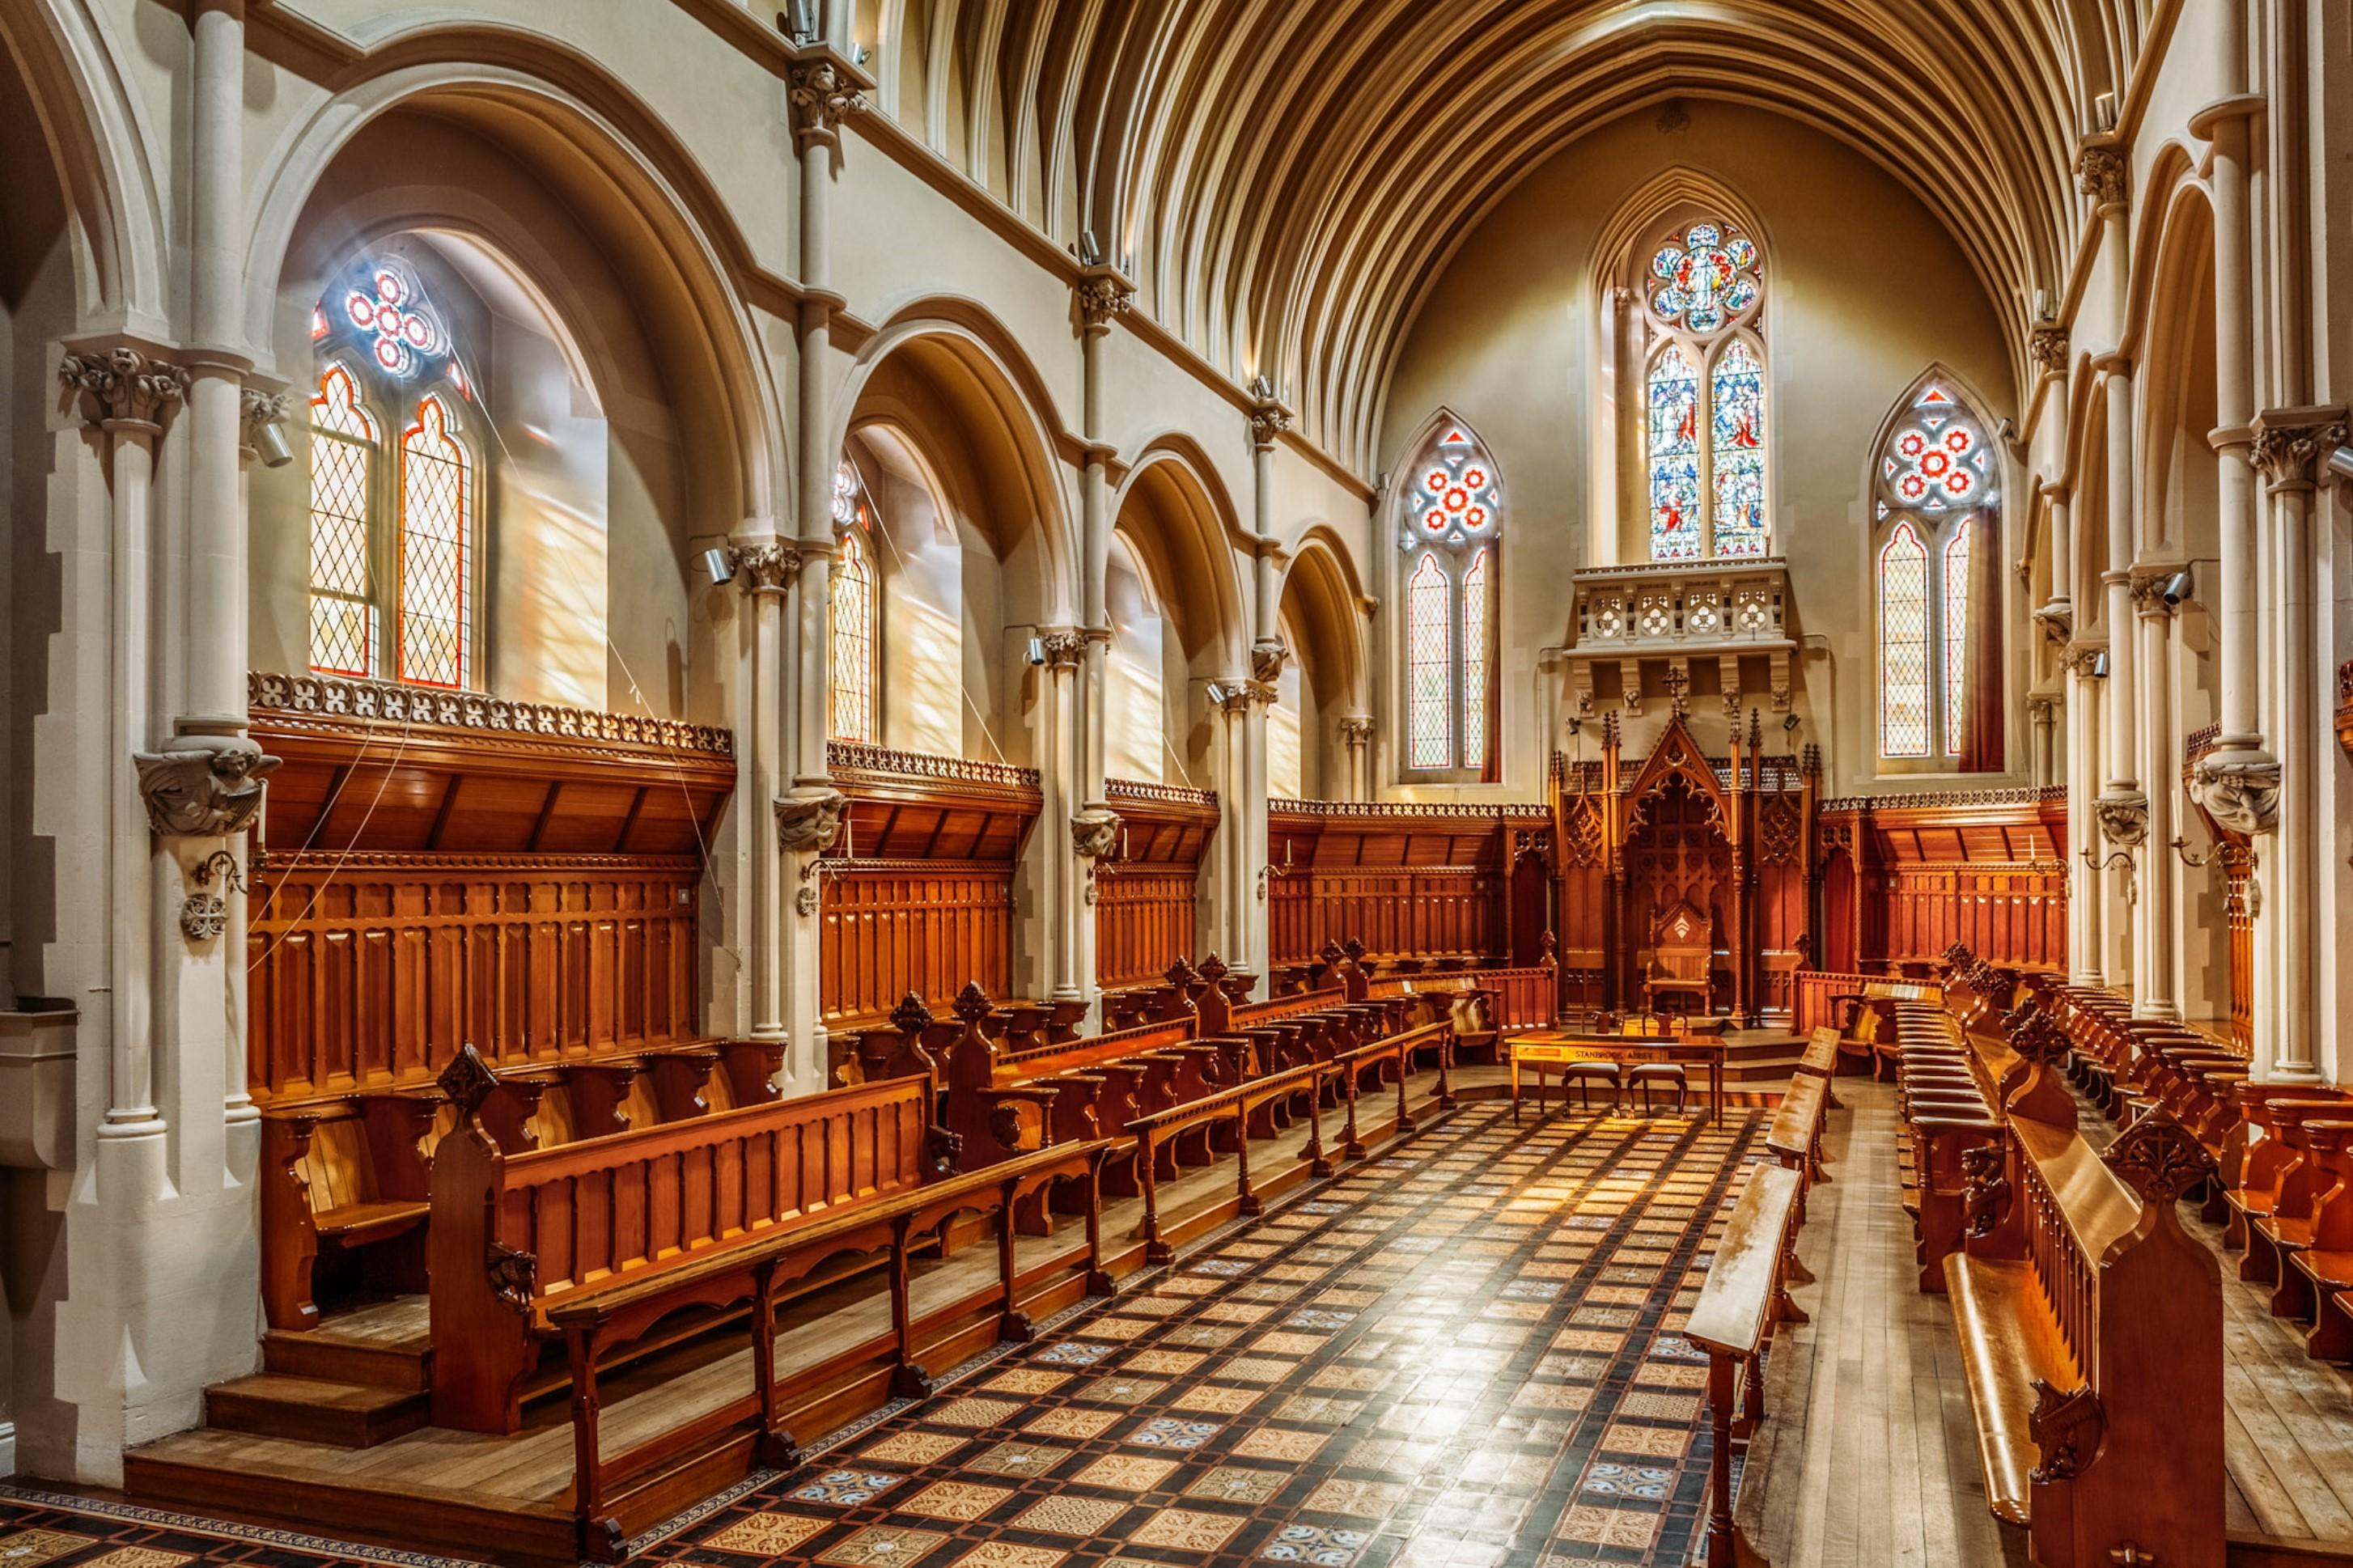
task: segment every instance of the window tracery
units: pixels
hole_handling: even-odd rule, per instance
[[[1881,756],[1887,759],[1968,766],[1968,721],[1975,696],[1971,632],[1980,533],[1999,504],[1999,460],[1980,422],[1947,384],[1932,379],[1920,385],[1878,455],[1874,526],[1883,539],[1875,557],[1879,616]]]
[[[1680,226],[1653,248],[1645,282],[1643,338],[1647,344],[1644,408],[1644,445],[1651,559],[1663,561],[1765,555],[1771,549],[1767,477],[1767,396],[1758,321],[1764,295],[1763,258],[1754,240],[1728,222],[1706,218]]]
[[[1465,426],[1444,423],[1422,452],[1404,500],[1405,523],[1400,546],[1407,565],[1404,637],[1409,770],[1472,778],[1486,776],[1493,762],[1494,599],[1499,583],[1494,556],[1500,535],[1501,500],[1494,466]]]

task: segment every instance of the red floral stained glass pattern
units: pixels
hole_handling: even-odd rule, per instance
[[[1409,764],[1416,768],[1445,768],[1452,765],[1451,660],[1450,643],[1451,596],[1447,576],[1433,553],[1424,551],[1409,579],[1407,595],[1407,629]]]
[[[1889,758],[1926,756],[1930,749],[1929,626],[1927,551],[1909,520],[1899,521],[1878,556],[1882,665],[1881,697],[1882,753]]]
[[[417,421],[404,435],[399,559],[398,679],[412,683],[459,689],[468,683],[470,658],[470,582],[472,504],[470,462],[467,449],[449,434],[448,412],[439,397],[429,395],[418,404]]]
[[[371,597],[368,505],[376,433],[350,374],[340,365],[330,365],[322,375],[319,391],[311,403],[309,663],[313,670],[359,678],[374,676],[375,626]]]

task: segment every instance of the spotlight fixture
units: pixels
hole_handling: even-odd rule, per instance
[[[2101,650],[2094,654],[2092,664],[2091,673],[2094,679],[2106,679],[2109,674],[2109,653],[2105,650]]]
[[[1047,659],[1042,638],[1033,636],[1028,639],[1026,650],[1027,662],[1033,667],[1042,667]]]
[[[1102,264],[1103,251],[1096,235],[1091,228],[1081,231],[1076,247],[1076,254],[1082,267],[1092,268]]]
[[[2194,582],[2191,569],[2185,568],[2168,578],[2161,590],[2161,595],[2168,607],[2177,607],[2194,595]]]
[[[799,46],[813,42],[818,33],[818,24],[816,0],[791,0],[787,10],[778,16],[779,26]]]
[[[734,574],[734,568],[724,550],[712,547],[704,552],[704,564],[714,586],[723,585],[731,582]]]
[[[1274,389],[1271,381],[1262,372],[1254,375],[1250,382],[1248,390],[1252,397],[1261,402],[1273,400]]]
[[[256,440],[257,452],[265,466],[271,468],[284,468],[293,460],[294,454],[280,423],[273,420],[259,424]]]
[[[1793,733],[1799,726],[1800,721],[1799,716],[1793,712],[1785,715],[1780,727],[1786,731]]]
[[[2331,471],[2342,478],[2353,479],[2353,446],[2339,446],[2332,451],[2327,460],[2327,465]]]

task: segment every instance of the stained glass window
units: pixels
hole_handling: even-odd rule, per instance
[[[417,422],[405,432],[403,440],[399,548],[398,679],[413,683],[454,688],[467,685],[470,658],[470,581],[472,504],[470,454],[449,433],[449,413],[441,397],[433,394],[418,403]]]
[[[1403,492],[1400,543],[1407,569],[1405,637],[1408,725],[1407,766],[1411,770],[1484,776],[1494,739],[1489,696],[1502,502],[1495,466],[1464,426],[1443,423],[1421,455]]]
[[[1909,521],[1899,522],[1879,554],[1879,567],[1882,658],[1882,728],[1883,754],[1894,757],[1926,755],[1929,749],[1928,595],[1927,552]]]
[[[1447,576],[1433,552],[1424,550],[1408,584],[1406,622],[1410,766],[1424,769],[1454,766],[1451,695],[1452,669],[1450,643],[1451,596]]]
[[[1720,352],[1710,380],[1713,420],[1714,542],[1718,556],[1762,555],[1766,550],[1763,437],[1765,414],[1762,367],[1745,340],[1735,337]]]
[[[318,393],[311,402],[312,432],[310,458],[310,557],[309,662],[313,670],[364,679],[375,674],[375,624],[372,600],[368,516],[376,434],[350,372],[332,363],[322,375]]]
[[[1466,759],[1483,759],[1487,752],[1488,662],[1487,657],[1489,599],[1488,551],[1482,549],[1472,558],[1461,577],[1462,625],[1462,719],[1461,752]]]
[[[1763,259],[1757,243],[1729,222],[1710,219],[1680,226],[1654,247],[1646,281],[1648,338],[1655,344],[1645,385],[1645,447],[1652,559],[1665,561],[1765,554],[1770,550],[1766,457],[1767,400],[1763,356],[1756,337],[1763,296]]]
[[[1671,342],[1658,354],[1649,379],[1648,438],[1652,557],[1658,560],[1696,559],[1704,553],[1700,497],[1698,415],[1699,381],[1694,368],[1680,346]]]
[[[855,528],[844,536],[831,583],[832,647],[831,734],[839,740],[870,743],[874,740],[872,667],[873,578],[866,550]]]
[[[358,269],[343,288],[340,312],[378,365],[387,374],[406,379],[449,357],[450,339],[413,274],[404,265],[387,258]],[[322,310],[314,311],[314,338],[320,335]]]
[[[1888,536],[1881,555],[1883,754],[1891,758],[1941,758],[1957,763],[1964,758],[1971,696],[1968,634],[1972,603],[1972,562],[1984,527],[1991,523],[1999,500],[2000,461],[1981,423],[1947,384],[1931,378],[1916,388],[1879,454],[1876,521]],[[1900,547],[1908,563],[1891,574],[1891,553]],[[1887,722],[1885,715],[1901,710],[1903,723]],[[1937,565],[1932,574],[1926,562],[1932,551]]]
[[[1965,517],[1955,524],[1943,551],[1943,689],[1946,750],[1957,757],[1963,750],[1967,695],[1968,611],[1972,519]]]

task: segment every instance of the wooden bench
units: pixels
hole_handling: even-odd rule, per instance
[[[509,1155],[484,1131],[479,1114],[499,1080],[470,1049],[463,1049],[439,1080],[459,1121],[437,1148],[431,1173],[428,1249],[434,1424],[468,1431],[516,1431],[527,1384],[554,1329],[550,1311],[577,1291],[621,1279],[652,1279],[752,1236],[793,1226],[844,1205],[918,1187],[953,1163],[953,1144],[931,1122],[929,1080],[903,1079],[741,1109]]]
[[[1743,1560],[1734,1518],[1733,1463],[1766,1415],[1762,1365],[1777,1321],[1804,1321],[1785,1292],[1800,1211],[1800,1176],[1789,1167],[1756,1167],[1730,1214],[1683,1334],[1709,1354],[1708,1400],[1713,1438],[1708,1485],[1709,1508],[1704,1562],[1711,1568],[1736,1568]]]
[[[1051,1183],[1074,1183],[1086,1189],[1089,1220],[1083,1276],[1089,1293],[1108,1294],[1093,1185],[1104,1142],[1051,1149],[907,1189],[848,1199],[806,1223],[764,1233],[744,1233],[663,1270],[641,1269],[582,1287],[543,1309],[547,1324],[565,1342],[575,1448],[573,1505],[582,1554],[596,1562],[617,1563],[627,1556],[628,1531],[616,1509],[628,1490],[663,1497],[663,1479],[688,1460],[749,1432],[761,1463],[787,1470],[801,1463],[801,1450],[786,1421],[785,1381],[778,1373],[775,1335],[779,1304],[789,1288],[837,1258],[885,1255],[891,1321],[892,1393],[901,1398],[928,1397],[934,1383],[917,1358],[927,1331],[981,1313],[994,1319],[999,1342],[1026,1342],[1032,1327],[1020,1308],[1025,1279],[1017,1258],[1014,1215],[1023,1200]],[[754,1383],[748,1394],[610,1456],[604,1451],[598,1372],[608,1357],[683,1310],[745,1305]],[[950,1223],[973,1215],[993,1222],[998,1265],[994,1283],[975,1296],[916,1313],[911,1295],[911,1258],[918,1249],[943,1244]],[[661,1518],[669,1503],[640,1502],[635,1516]]]
[[[2218,1267],[2211,1251],[2183,1228],[2175,1207],[2182,1194],[2212,1173],[2212,1162],[2198,1141],[2160,1111],[2128,1126],[2103,1155],[2073,1131],[2013,1116],[2005,1122],[2002,1167],[1981,1195],[1990,1222],[1944,1262],[1991,1513],[2024,1533],[2031,1560],[2048,1568],[2126,1563],[2220,1564],[2224,1559],[2222,1308]]]

